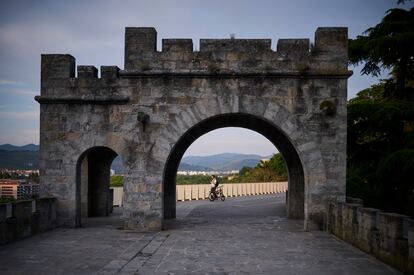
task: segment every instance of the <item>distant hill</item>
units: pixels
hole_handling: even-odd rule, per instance
[[[39,151],[39,145],[32,144],[28,144],[23,146],[17,146],[9,144],[2,144],[4,145],[0,145],[0,150],[9,151]]]
[[[38,169],[38,157],[39,145],[31,144],[26,145],[22,146],[17,146],[9,144],[0,145],[0,168],[13,169],[29,170],[34,169]],[[117,174],[123,173],[123,168],[121,158],[117,156],[112,164],[111,169],[115,170]]]
[[[251,154],[225,153],[207,156],[187,156],[182,159],[178,170],[183,171],[219,171],[240,170],[243,166],[254,167],[259,163],[261,159],[270,157],[263,157],[259,155]],[[22,146],[17,146],[9,144],[0,145],[0,168],[15,169],[38,169],[38,154],[39,146],[34,144],[30,144]],[[116,157],[113,162],[111,168],[115,170],[117,174],[123,173],[123,165],[120,157]]]
[[[22,146],[17,146],[9,144],[0,145],[0,168],[15,169],[22,169],[27,170],[38,169],[38,154],[39,146],[34,144],[29,144]]]
[[[212,169],[208,167],[202,166],[192,165],[187,163],[181,162],[178,169],[180,171],[211,171]]]
[[[242,159],[244,160],[239,160],[233,161],[226,165],[221,168],[222,171],[239,170],[244,167],[256,167],[260,160],[254,159]]]
[[[266,158],[259,155],[251,154],[226,153],[225,153],[221,154],[206,156],[188,156],[183,158],[181,162],[194,166],[198,166],[207,167],[213,170],[221,171],[236,170],[240,170],[244,166],[253,167],[257,165],[261,159]]]
[[[12,151],[0,150],[0,168],[15,169],[30,170],[34,169],[38,169],[38,151]]]

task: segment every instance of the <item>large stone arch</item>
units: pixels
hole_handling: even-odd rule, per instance
[[[230,103],[226,106],[213,99],[217,104],[211,104],[210,100],[194,104],[177,115],[170,125],[161,135],[169,137],[173,145],[171,149],[164,149],[165,153],[169,152],[164,168],[163,181],[163,210],[164,218],[175,218],[175,179],[179,163],[186,149],[200,136],[212,130],[224,127],[240,127],[253,130],[265,136],[276,146],[283,156],[287,164],[289,172],[289,196],[287,202],[287,215],[291,218],[305,218],[305,224],[307,228],[319,226],[320,221],[312,221],[307,218],[313,209],[305,209],[305,202],[311,195],[306,188],[314,184],[326,184],[324,177],[315,177],[314,171],[319,171],[323,174],[324,168],[321,154],[312,142],[311,138],[307,136],[305,127],[291,114],[283,107],[272,102],[268,103],[259,98],[250,99],[255,102],[255,106],[263,106],[263,108],[250,108],[251,102],[242,102],[239,109],[244,112],[230,112],[234,109]],[[306,169],[302,162],[307,164],[312,163],[312,170]]]
[[[163,220],[163,180],[171,177],[185,147],[199,135],[207,130],[227,126],[239,126],[255,130],[270,138],[290,163],[291,192],[288,206],[291,217],[304,217],[306,229],[323,229],[330,199],[344,200],[346,171],[346,121],[347,79],[351,73],[347,69],[347,28],[318,28],[315,34],[315,44],[311,49],[309,39],[279,39],[276,51],[271,48],[271,39],[200,39],[200,51],[193,51],[192,39],[162,39],[162,51],[156,51],[157,35],[154,28],[125,28],[125,68],[121,70],[115,66],[102,66],[99,79],[97,67],[91,66],[76,66],[74,58],[67,54],[41,55],[41,95],[35,98],[40,104],[40,156],[39,163],[41,196],[56,196],[58,224],[68,226],[77,226],[77,170],[79,157],[90,148],[104,146],[121,155],[125,169],[124,198],[124,226],[130,229],[161,230]],[[301,179],[303,189],[300,201],[294,198],[294,179]],[[302,210],[297,211],[298,201]]]

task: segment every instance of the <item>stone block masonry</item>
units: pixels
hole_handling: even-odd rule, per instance
[[[40,181],[41,195],[57,197],[57,221],[60,226],[80,227],[82,215],[107,215],[109,189],[107,167],[115,155],[122,156],[125,174],[123,207],[124,227],[144,231],[161,231],[165,219],[175,218],[176,196],[176,172],[182,156],[190,144],[206,132],[223,127],[244,127],[260,133],[274,143],[285,159],[289,173],[287,204],[287,217],[303,219],[306,230],[323,229],[326,222],[328,199],[345,200],[347,78],[352,74],[347,69],[347,28],[318,28],[315,34],[315,45],[311,47],[308,39],[280,39],[277,44],[277,51],[271,50],[271,39],[200,39],[200,51],[193,51],[192,39],[162,39],[162,51],[157,51],[157,31],[153,28],[127,27],[125,31],[125,59],[124,70],[114,66],[100,66],[101,78],[95,66],[76,66],[75,58],[68,54],[43,54],[41,60],[41,95],[35,98],[40,104]]]
[[[330,232],[342,239],[354,245],[362,250],[395,267],[402,271],[410,274],[414,274],[414,221],[407,216],[391,213],[385,213],[378,209],[368,208],[363,207],[362,200],[349,200],[353,203],[346,203],[334,201],[330,202],[330,207],[328,219],[328,228]]]

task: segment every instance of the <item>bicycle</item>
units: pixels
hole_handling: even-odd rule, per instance
[[[212,193],[210,189],[210,192],[208,198],[210,201],[214,201],[216,199],[221,199],[219,200],[224,201],[225,199],[225,197],[223,193],[223,187],[224,186],[220,185],[215,189],[215,194]]]

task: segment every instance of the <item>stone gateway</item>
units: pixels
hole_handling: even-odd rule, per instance
[[[67,54],[43,54],[41,60],[41,95],[35,98],[40,104],[40,173],[41,195],[57,197],[57,221],[62,226],[76,227],[81,225],[81,218],[85,216],[104,216],[110,214],[112,202],[109,186],[109,169],[112,161],[117,155],[121,156],[124,167],[124,228],[146,231],[162,230],[164,219],[175,218],[176,194],[176,173],[180,160],[188,146],[203,134],[220,127],[242,127],[256,131],[270,140],[282,154],[288,167],[289,177],[287,199],[287,217],[303,219],[305,230],[324,229],[330,199],[344,201],[346,169],[346,125],[347,79],[352,73],[347,69],[347,28],[317,28],[314,45],[307,39],[278,39],[277,51],[271,50],[271,39],[200,39],[199,51],[193,51],[192,39],[162,39],[162,51],[157,51],[157,34],[154,28],[127,27],[125,33],[125,69],[121,70],[115,66],[101,66],[99,79],[97,67],[89,66],[76,66],[74,57]]]

